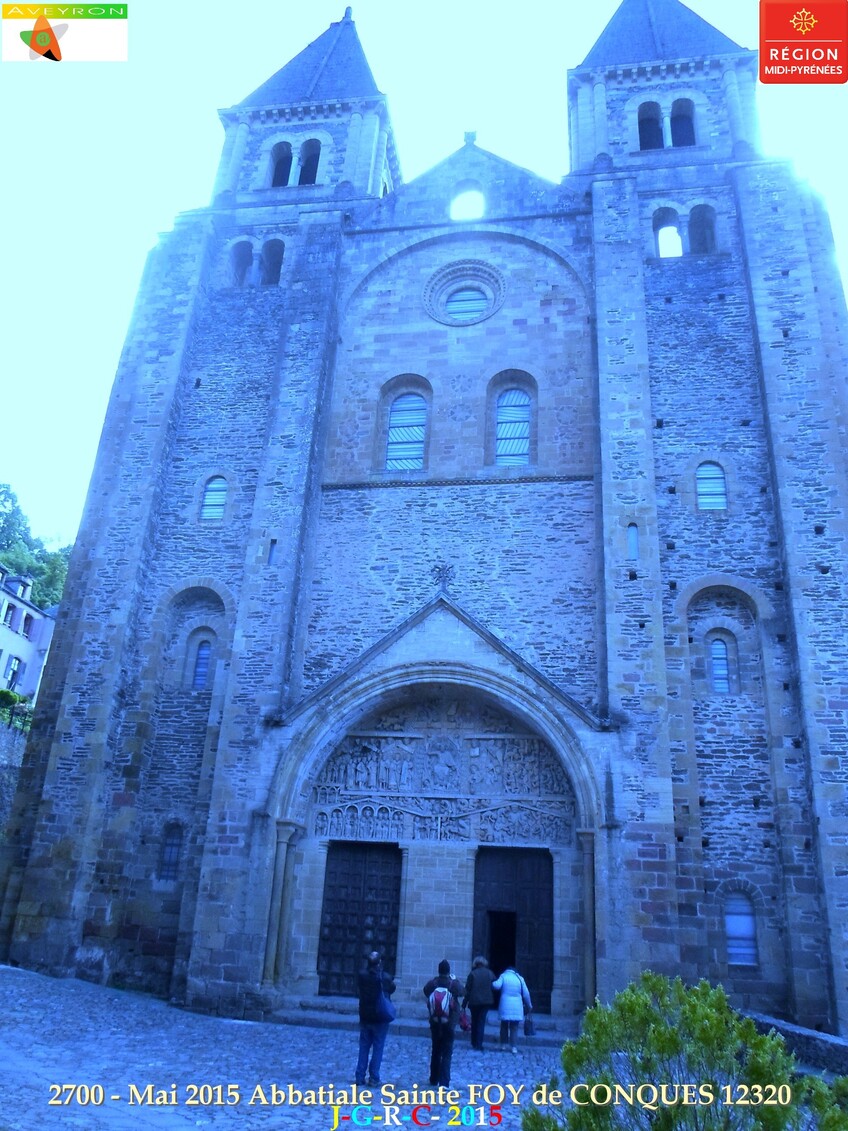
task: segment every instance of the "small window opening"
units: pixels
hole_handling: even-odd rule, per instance
[[[459,321],[471,321],[485,313],[489,305],[489,299],[483,290],[479,288],[460,288],[451,293],[445,301],[445,313]]]
[[[158,874],[159,880],[173,881],[178,879],[183,836],[182,827],[178,824],[169,824],[165,830],[162,843]]]
[[[751,899],[742,892],[728,893],[725,905],[725,922],[727,953],[728,965],[755,966],[759,965],[756,934],[756,917]]]
[[[283,187],[288,186],[290,177],[293,158],[291,145],[287,142],[276,145],[272,152],[273,166],[272,187]]]
[[[715,223],[715,211],[710,205],[698,205],[692,209],[689,219],[689,238],[690,250],[692,254],[708,254],[716,251]]]
[[[209,675],[212,650],[211,641],[203,640],[198,644],[195,656],[195,660],[192,678],[192,690],[202,690],[207,686]]]
[[[302,145],[300,153],[300,172],[298,185],[312,185],[316,184],[321,147],[321,143],[316,139],[311,139]]]
[[[710,682],[713,691],[719,694],[729,694],[731,690],[730,679],[730,668],[728,647],[726,641],[719,637],[713,637],[709,642],[710,664]]]
[[[34,627],[34,618],[28,614],[24,616],[21,633],[28,640],[32,638]]]
[[[696,471],[696,484],[697,504],[699,510],[727,510],[727,498],[726,479],[724,469],[718,464],[714,462],[706,462],[699,465]]]
[[[247,281],[253,258],[253,247],[248,241],[241,241],[234,245],[231,251],[231,271],[232,285],[236,287],[243,287]]]
[[[632,523],[627,526],[627,556],[630,561],[638,561],[639,557],[639,529],[637,524]]]
[[[683,253],[682,241],[680,233],[679,218],[677,212],[671,208],[660,208],[653,215],[653,227],[656,249],[656,253],[659,258],[674,258],[681,257]]]
[[[200,521],[220,521],[224,517],[228,486],[225,478],[218,476],[209,479],[205,485],[200,512]]]
[[[512,466],[529,464],[530,455],[530,429],[531,397],[524,390],[513,388],[505,391],[498,397],[496,411],[495,463],[500,466]]]
[[[673,103],[670,122],[672,146],[677,147],[692,146],[696,144],[694,125],[694,105],[690,99],[678,99]]]
[[[660,106],[653,101],[640,105],[638,113],[639,147],[641,151],[663,149],[664,145],[663,138],[661,111]]]
[[[284,252],[284,245],[281,240],[276,239],[266,242],[262,249],[261,262],[261,285],[275,285],[279,284]]]
[[[424,468],[424,456],[427,406],[424,397],[413,392],[397,397],[392,404],[389,416],[386,459],[386,470],[419,470]]]
[[[472,220],[482,218],[485,212],[485,196],[479,189],[466,189],[453,198],[450,208],[450,216],[452,220]]]

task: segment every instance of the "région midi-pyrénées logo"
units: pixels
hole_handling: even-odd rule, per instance
[[[75,62],[114,62],[127,60],[127,30],[128,4],[2,4],[2,62],[60,61]]]
[[[844,84],[848,79],[848,0],[814,0],[809,4],[798,4],[797,0],[760,0],[760,82],[768,83]]]

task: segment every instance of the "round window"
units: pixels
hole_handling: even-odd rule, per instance
[[[500,309],[504,299],[504,281],[499,271],[482,261],[465,260],[454,263],[440,269],[430,278],[424,292],[424,305],[431,318],[445,325],[458,326],[472,325],[490,317]]]

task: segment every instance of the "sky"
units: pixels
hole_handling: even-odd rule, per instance
[[[147,253],[179,212],[208,205],[224,135],[216,111],[239,102],[345,13],[343,1],[255,0],[242,6],[219,0],[129,0],[129,60],[124,63],[0,63],[0,203],[0,387],[4,421],[0,436],[0,482],[12,485],[35,535],[52,547],[71,543],[78,527],[108,397]],[[426,0],[354,0],[353,17],[377,84],[387,94],[405,181],[412,179],[462,145],[465,131],[476,130],[478,145],[556,182],[569,171],[565,72],[580,63],[618,5],[618,0]],[[848,86],[771,85],[758,87],[763,153],[789,159],[828,204],[844,278],[848,261],[848,148],[845,144]],[[758,0],[689,0],[689,6],[743,47],[757,48]]]

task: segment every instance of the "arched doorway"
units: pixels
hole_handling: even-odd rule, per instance
[[[582,917],[581,861],[576,839],[576,804],[574,791],[556,753],[529,725],[477,691],[453,685],[427,684],[403,688],[391,701],[361,718],[324,761],[312,783],[306,835],[327,848],[318,947],[319,994],[354,994],[357,973],[368,950],[381,949],[389,964],[431,961],[449,952],[457,963],[469,963],[474,953],[488,953],[496,965],[523,964],[532,980],[538,1008],[549,1008],[558,965],[572,967],[567,981],[579,986],[581,957],[573,924]]]

